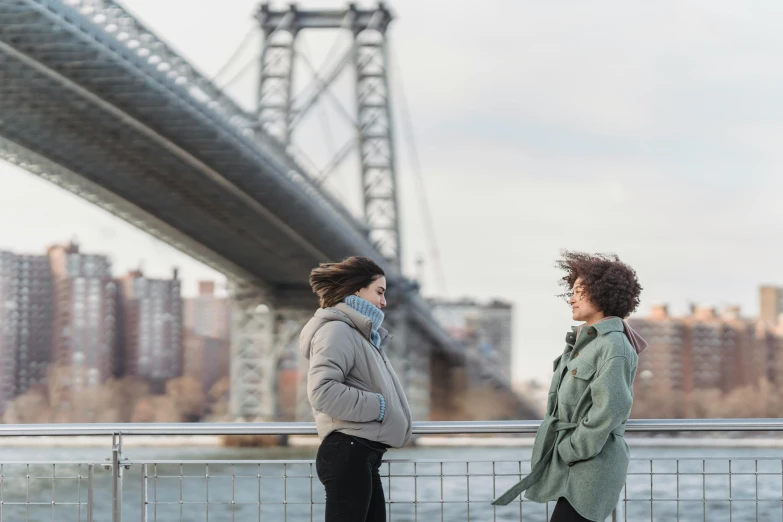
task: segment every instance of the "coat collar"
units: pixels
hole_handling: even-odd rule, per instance
[[[618,317],[611,317],[598,322],[594,326],[600,335],[604,335],[613,332],[624,332],[624,326],[622,320]]]
[[[624,332],[624,326],[622,320],[616,317],[610,317],[610,318],[602,320],[590,327],[584,325],[572,326],[571,331],[567,333],[566,337],[567,351],[571,349],[576,345],[577,335],[580,329],[585,330],[583,333],[588,333],[591,328],[600,335],[605,335],[612,332]]]
[[[596,323],[592,327],[601,335],[613,332],[624,332],[624,326],[622,320],[617,317],[609,317],[611,318],[604,319]],[[575,337],[580,328],[590,328],[585,324],[572,326],[571,331],[568,335],[569,339],[572,333]]]

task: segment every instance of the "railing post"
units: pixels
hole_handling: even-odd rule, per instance
[[[122,433],[114,433],[112,439],[112,522],[122,522],[122,508],[123,488],[122,484],[123,478],[123,467],[121,461],[123,460],[122,451]]]
[[[87,518],[87,522],[93,522],[94,491],[94,465],[89,463],[88,468],[88,495]]]
[[[147,464],[143,464],[141,470],[141,499],[142,507],[141,518],[141,522],[147,522],[148,496],[148,477],[147,479],[148,472],[148,468]]]

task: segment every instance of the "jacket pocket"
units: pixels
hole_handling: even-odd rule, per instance
[[[577,404],[585,392],[587,391],[596,371],[594,367],[580,359],[572,359],[566,366],[567,369],[563,377],[558,395],[559,401],[573,405]]]
[[[587,381],[591,380],[595,373],[595,368],[588,363],[581,359],[576,358],[571,360],[567,365],[568,371],[569,374],[578,379]]]
[[[400,446],[404,440],[405,436],[405,428],[407,420],[400,401],[395,392],[391,392],[389,396],[386,396],[386,413],[383,419],[380,423],[380,427],[378,440],[394,447]]]

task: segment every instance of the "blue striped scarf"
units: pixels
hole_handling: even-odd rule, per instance
[[[378,331],[384,320],[384,313],[378,308],[370,302],[355,295],[349,295],[344,300],[345,303],[355,310],[371,320],[372,325],[371,340],[376,347],[380,348],[380,335]]]

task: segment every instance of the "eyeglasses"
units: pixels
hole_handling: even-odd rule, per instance
[[[585,292],[584,288],[580,286],[564,293],[563,296],[567,301],[570,301],[572,297],[576,297],[578,300],[585,296]]]

